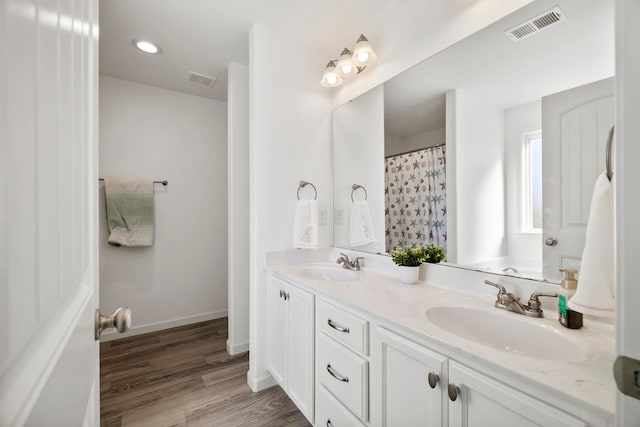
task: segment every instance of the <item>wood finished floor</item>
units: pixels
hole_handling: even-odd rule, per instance
[[[101,344],[100,360],[101,394],[101,426],[108,427],[143,426],[156,427],[183,426],[278,427],[306,427],[311,426],[282,390],[276,386],[254,394],[245,382],[248,369],[248,353],[232,356],[226,353],[227,319],[223,318],[113,341]]]

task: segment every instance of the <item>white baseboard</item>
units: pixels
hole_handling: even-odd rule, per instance
[[[278,384],[274,377],[267,372],[266,375],[258,379],[251,370],[247,372],[247,383],[253,392],[258,392]]]
[[[194,323],[226,317],[229,311],[225,310],[221,310],[204,313],[171,320],[156,322],[143,325],[133,325],[127,332],[120,334],[112,329],[104,332],[99,340],[102,342],[106,342],[123,338],[162,330]]]
[[[249,343],[248,341],[235,344],[233,343],[229,340],[227,340],[226,344],[226,348],[227,352],[231,355],[235,355],[247,352],[249,351]]]

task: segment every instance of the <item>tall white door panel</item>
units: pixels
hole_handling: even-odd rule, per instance
[[[97,0],[3,0],[0,4],[0,212],[0,425],[66,426],[99,424],[98,346],[94,338],[94,311],[98,304],[96,227],[97,187],[96,157],[97,147],[98,7]]]

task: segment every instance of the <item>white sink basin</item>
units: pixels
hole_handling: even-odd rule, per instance
[[[575,361],[586,359],[586,351],[578,344],[569,340],[556,329],[547,325],[536,324],[540,319],[527,318],[519,319],[517,314],[492,312],[465,307],[443,307],[430,308],[426,312],[427,319],[440,328],[460,337],[484,345],[508,352],[540,359]]]
[[[311,267],[305,267],[298,270],[298,274],[303,277],[313,280],[336,281],[354,281],[358,280],[358,271],[348,270],[341,267],[317,266],[313,266]]]

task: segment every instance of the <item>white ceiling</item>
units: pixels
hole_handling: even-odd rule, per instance
[[[537,100],[544,96],[614,75],[614,9],[612,0],[538,0],[441,52],[385,83],[385,133],[403,138],[431,129],[445,127],[444,92],[453,89],[471,91],[491,104],[506,109]],[[566,13],[567,20],[546,29],[528,38],[515,42],[504,36],[504,31],[557,5]]]
[[[308,46],[328,54],[320,54],[317,60],[318,82],[328,60],[337,57],[343,47],[353,47],[360,33],[367,35],[378,53],[381,62],[406,46],[426,36],[431,37],[467,13],[472,14],[494,6],[496,2],[507,0],[293,0],[101,0],[100,5],[100,72],[107,75],[225,101],[227,96],[227,66],[230,61],[248,64],[248,33],[253,23],[266,24],[294,37],[301,46]],[[139,52],[130,43],[135,38],[147,38],[158,43],[163,49],[162,55],[150,55]],[[208,88],[186,81],[189,70],[218,78],[214,88]]]

